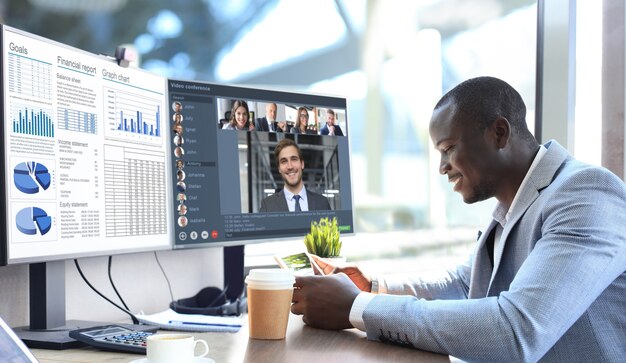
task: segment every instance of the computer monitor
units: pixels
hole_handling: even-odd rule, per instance
[[[170,248],[172,223],[168,218],[167,210],[171,209],[170,158],[169,150],[170,133],[167,127],[166,82],[163,78],[137,69],[119,67],[114,60],[98,56],[7,27],[2,26],[2,45],[3,179],[3,231],[6,242],[3,246],[4,263],[39,262],[85,256],[92,256]]]
[[[354,233],[350,164],[349,129],[347,119],[347,100],[342,97],[185,81],[169,79],[168,83],[169,103],[174,114],[172,118],[172,159],[174,194],[175,230],[174,249],[213,246],[239,246],[249,243],[301,238],[310,230],[311,222],[324,217],[337,218],[342,233]],[[290,210],[283,191],[285,183],[274,154],[277,144],[284,139],[292,139],[301,150],[304,166],[302,177],[306,191],[316,193],[314,198],[308,201],[308,210],[296,212]],[[243,290],[243,249],[226,247],[225,270],[229,297],[233,298]],[[335,135],[321,135],[329,114],[333,115]],[[296,130],[298,125],[303,126],[300,132]],[[321,198],[322,204],[315,204]]]
[[[0,99],[3,124],[0,131],[3,155],[0,161],[0,264],[30,263],[30,329],[18,330],[18,334],[58,327],[65,323],[64,261],[72,258],[169,249],[224,247],[224,273],[228,299],[237,299],[243,291],[243,244],[302,237],[310,228],[310,223],[323,217],[337,217],[342,233],[354,233],[346,98],[340,97],[167,79],[135,68],[124,68],[109,57],[96,55],[6,26],[1,26],[2,93]],[[308,193],[298,212],[282,193],[284,184],[274,156],[275,147],[284,139],[293,140],[301,151],[304,167],[302,178]],[[238,113],[257,126],[254,130],[238,131],[227,126]],[[62,348],[72,346],[72,341],[38,342],[31,336],[27,340],[31,347]],[[328,115],[335,115],[335,135],[321,135]],[[267,122],[269,108],[276,108],[276,122]],[[280,207],[265,198],[283,197]],[[301,118],[304,124],[299,133],[292,130]],[[245,114],[237,107],[238,103],[247,105]]]
[[[171,191],[170,132],[168,118],[166,79],[138,69],[120,67],[114,59],[85,52],[44,38],[2,25],[1,44],[2,87],[0,100],[3,124],[0,130],[2,147],[1,172],[0,264],[30,263],[31,329],[45,329],[65,323],[64,260],[79,257],[171,249],[173,222]]]

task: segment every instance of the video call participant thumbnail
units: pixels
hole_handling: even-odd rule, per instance
[[[265,108],[266,112],[266,116],[256,119],[255,124],[256,130],[259,131],[284,132],[286,126],[284,121],[280,122],[276,121],[277,115],[277,107],[276,103],[268,103]]]
[[[344,135],[339,125],[336,125],[336,115],[333,109],[327,109],[326,114],[327,121],[320,131],[321,135],[344,136]]]
[[[261,206],[258,212],[275,212],[325,210],[331,210],[329,202],[323,195],[315,193],[306,189],[302,180],[302,176],[304,168],[304,162],[301,150],[297,144],[291,139],[284,138],[277,145],[274,152],[279,172],[284,182],[284,188],[279,192],[264,198],[261,202]]]
[[[255,126],[254,122],[250,120],[250,113],[248,105],[244,100],[236,100],[232,107],[230,120],[227,124],[223,125],[222,129],[227,130],[253,131],[255,130]]]

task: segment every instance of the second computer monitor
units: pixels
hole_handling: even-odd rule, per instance
[[[174,248],[181,248],[211,245],[239,245],[243,243],[305,236],[312,222],[324,217],[337,218],[342,233],[353,233],[353,214],[346,98],[221,85],[195,82],[168,80],[172,136],[175,227]],[[293,198],[300,190],[302,199]],[[278,146],[280,152],[277,160],[276,150]]]

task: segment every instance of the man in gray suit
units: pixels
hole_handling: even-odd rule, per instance
[[[274,103],[266,103],[266,116],[261,118],[257,118],[255,121],[256,130],[259,131],[273,131],[271,132],[277,131],[275,127],[277,111],[277,105]]]
[[[439,170],[468,204],[494,197],[498,200],[491,223],[479,237],[474,253],[467,262],[433,280],[417,277],[372,279],[355,266],[335,267],[319,258],[320,268],[331,276],[296,277],[292,312],[303,315],[303,321],[312,326],[327,329],[357,328],[366,331],[368,338],[451,355],[469,361],[518,362],[550,361],[569,362],[623,362],[626,356],[626,187],[624,182],[606,169],[585,164],[574,159],[554,140],[540,146],[526,127],[526,109],[520,95],[507,83],[491,77],[480,77],[463,82],[445,95],[436,106],[430,124],[430,134],[435,147],[441,154]]]
[[[331,210],[330,205],[326,197],[306,189],[302,180],[302,172],[304,168],[304,163],[301,150],[293,140],[288,138],[284,138],[276,146],[274,153],[279,172],[284,182],[284,188],[280,192],[270,195],[262,200],[259,212],[285,212],[289,211],[293,212],[319,210]]]

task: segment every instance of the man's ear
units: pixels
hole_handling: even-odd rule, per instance
[[[492,132],[495,137],[496,146],[500,149],[504,148],[508,142],[511,135],[511,126],[508,120],[504,117],[500,117],[492,123],[490,127]]]

